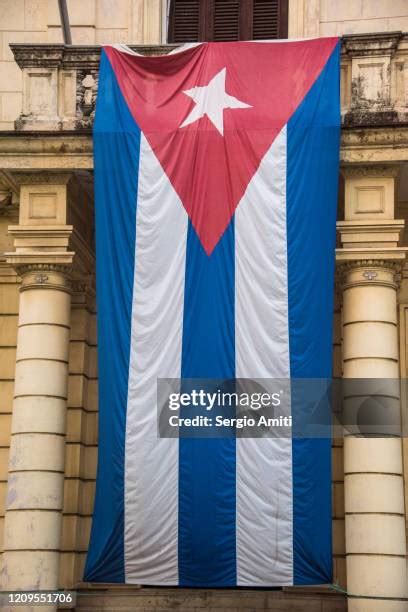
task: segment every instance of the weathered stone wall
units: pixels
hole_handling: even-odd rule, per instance
[[[408,6],[406,0],[289,0],[289,37],[332,36],[347,34],[380,32],[403,31],[408,31]]]
[[[406,0],[349,0],[345,1],[331,0],[320,0],[320,13],[319,17],[320,25],[320,35],[325,36],[360,33],[367,33],[389,31],[408,31],[408,8]]]

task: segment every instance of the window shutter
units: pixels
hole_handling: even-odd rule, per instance
[[[175,43],[194,42],[199,40],[200,30],[200,0],[173,0],[170,7],[169,26],[169,42]]]
[[[279,0],[253,0],[253,26],[252,39],[256,40],[275,39],[279,37]]]
[[[263,40],[287,37],[288,5],[288,0],[172,0],[170,9],[169,32],[169,42],[179,43],[206,40],[212,41]]]
[[[239,0],[214,0],[214,9],[213,32],[212,40],[217,41],[235,41],[239,39],[239,11],[240,5]]]

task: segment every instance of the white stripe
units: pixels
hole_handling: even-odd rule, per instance
[[[236,272],[236,377],[261,379],[282,378],[288,379],[290,375],[288,319],[286,217],[286,125],[275,140],[250,183],[237,209],[235,216]],[[292,442],[290,438],[237,438],[237,585],[279,586],[293,584]]]
[[[156,403],[156,378],[181,378],[182,323],[184,291],[187,213],[144,136],[142,134],[140,159],[136,227],[136,244],[128,398],[126,430],[125,473],[125,574],[127,583],[174,585],[178,583],[178,439],[158,439]]]

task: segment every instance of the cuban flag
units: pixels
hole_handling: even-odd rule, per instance
[[[330,378],[332,371],[332,327],[335,237],[340,129],[339,90],[339,43],[336,37],[299,41],[208,43],[186,46],[160,58],[139,56],[126,47],[106,46],[102,52],[94,132],[99,374],[99,452],[95,508],[84,580],[95,582],[194,587],[273,586],[331,583],[332,579],[331,530],[331,442],[325,438],[158,438],[156,396],[157,378],[262,379]],[[292,420],[296,422],[299,405],[292,404]]]

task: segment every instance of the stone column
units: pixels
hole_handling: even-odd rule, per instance
[[[21,278],[15,383],[5,523],[3,583],[2,588],[7,590],[58,589],[59,556],[61,534],[63,493],[70,314],[70,292],[69,277],[73,253],[67,250],[72,227],[65,224],[68,175],[20,175],[20,225],[8,227],[10,234],[14,236],[15,252],[7,254],[7,260],[16,270]]]
[[[339,224],[343,248],[337,252],[344,271],[343,295],[343,378],[368,379],[395,379],[386,383],[393,390],[385,400],[390,410],[400,412],[398,387],[399,369],[397,312],[397,288],[398,272],[405,257],[405,250],[397,246],[403,222],[394,220],[394,189],[395,169],[371,167],[345,170],[345,221]],[[350,612],[402,612],[407,610],[406,541],[404,511],[402,451],[401,439],[384,433],[381,437],[361,437],[346,435],[344,443],[346,560],[347,574],[348,608]],[[362,398],[350,397],[349,402],[362,403]],[[365,405],[375,411],[375,400]]]

